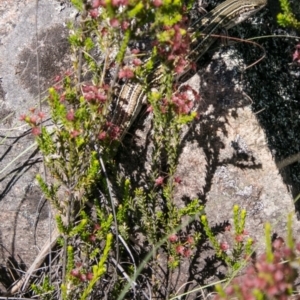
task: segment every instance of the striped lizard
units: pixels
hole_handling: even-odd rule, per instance
[[[204,55],[217,38],[211,35],[217,34],[222,30],[227,30],[242,22],[257,12],[265,6],[268,0],[227,0],[194,22],[188,29],[189,32],[194,33],[200,33],[201,35],[199,39],[199,34],[196,34],[191,43],[191,51],[186,60],[195,62],[200,59],[201,56]],[[141,84],[136,83],[126,82],[122,87],[118,95],[111,122],[120,128],[120,140],[121,142],[139,113],[142,107],[146,102],[146,94]],[[160,66],[158,66],[152,77],[153,79],[149,84],[154,86],[162,75]],[[189,70],[187,68],[185,71],[181,76]],[[176,79],[179,79],[178,75]]]

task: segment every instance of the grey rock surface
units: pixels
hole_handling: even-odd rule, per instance
[[[36,7],[36,1],[25,1],[0,1],[0,8],[0,141],[0,216],[1,220],[0,227],[0,275],[1,281],[0,291],[5,291],[21,274],[14,269],[26,270],[34,260],[37,254],[49,236],[49,229],[54,226],[49,220],[49,208],[47,203],[45,204],[40,190],[35,181],[36,174],[41,172],[40,155],[37,151],[32,135],[27,126],[19,120],[21,114],[28,113],[29,108],[38,106],[38,96],[36,64],[36,31],[35,27]],[[75,17],[76,11],[66,4],[52,0],[41,0],[38,6],[38,32],[40,60],[40,74],[41,92],[45,91],[53,81],[53,77],[68,66],[63,58],[67,56],[68,49],[66,21]]]
[[[274,234],[286,238],[287,218],[290,212],[293,216],[293,228],[295,237],[300,237],[300,225],[295,215],[295,207],[291,196],[280,175],[273,157],[268,147],[267,140],[264,132],[251,108],[252,101],[245,92],[240,80],[240,71],[245,67],[241,60],[237,60],[238,52],[229,50],[221,50],[215,54],[210,63],[187,82],[191,86],[200,93],[202,97],[197,111],[200,117],[195,123],[185,129],[182,138],[180,149],[179,163],[176,175],[183,180],[176,188],[174,198],[177,206],[181,207],[197,197],[205,206],[205,210],[210,226],[219,232],[217,236],[218,241],[227,243],[231,250],[234,243],[234,237],[233,230],[227,233],[224,228],[229,224],[233,225],[233,206],[237,205],[247,211],[246,230],[255,242],[255,248],[258,254],[263,252],[265,248],[264,227],[265,222],[270,222]],[[126,138],[120,155],[125,173],[132,181],[140,186],[147,186],[147,181],[153,145],[146,141],[151,134],[151,128],[148,124],[151,114],[146,120],[138,122],[138,129]],[[208,244],[203,246],[203,252],[194,258],[192,270],[188,259],[174,272],[172,283],[176,282],[175,289],[184,286],[186,291],[216,280],[215,274],[224,274],[224,267],[210,259],[213,255]],[[162,256],[160,264],[166,266],[167,258]],[[163,273],[159,280],[164,280]]]

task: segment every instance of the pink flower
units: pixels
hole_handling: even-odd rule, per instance
[[[186,66],[184,65],[178,64],[177,66],[176,64],[175,70],[174,70],[176,74],[180,74],[184,73],[185,69]]]
[[[94,224],[94,233],[96,231],[100,231],[101,229],[101,228],[100,224]]]
[[[178,236],[175,234],[173,234],[169,236],[169,241],[172,243],[174,243],[178,241]]]
[[[94,100],[96,96],[94,92],[90,91],[89,92],[84,94],[84,96],[85,100],[89,102],[89,101]]]
[[[293,61],[297,61],[299,64],[300,60],[300,44],[298,44],[297,46],[296,44],[296,49],[294,53],[293,54]]]
[[[105,1],[103,0],[93,0],[92,3],[92,8],[96,9],[97,8],[100,6],[105,7],[106,5]]]
[[[182,245],[178,245],[176,248],[176,253],[182,255],[184,255],[185,249],[186,248]]]
[[[137,54],[141,51],[138,49],[132,49],[131,52],[133,54]]]
[[[153,3],[154,6],[156,7],[160,7],[162,4],[162,0],[154,0]]]
[[[177,175],[174,179],[175,183],[176,183],[180,184],[182,181],[180,177],[178,176]]]
[[[105,27],[103,28],[102,28],[100,32],[103,38],[108,32],[108,29]]]
[[[189,249],[184,249],[183,254],[183,256],[188,257],[190,257],[192,254],[192,250],[188,248]]]
[[[155,185],[158,186],[162,185],[164,180],[165,179],[161,176],[159,176],[155,181]]]
[[[55,83],[56,82],[59,82],[62,78],[60,75],[56,75],[54,78]]]
[[[186,243],[192,245],[194,244],[194,238],[190,235],[188,235],[186,239]]]
[[[38,116],[41,120],[45,118],[46,114],[44,112],[40,112],[39,111]]]
[[[79,277],[80,275],[80,271],[76,268],[72,270],[71,269],[70,275],[71,273],[71,276],[75,277]]]
[[[235,236],[235,240],[238,242],[242,242],[243,240],[243,236],[244,235],[240,234]]]
[[[54,89],[57,91],[59,91],[63,89],[63,86],[61,85],[56,84],[55,86],[54,84]]]
[[[283,252],[285,258],[292,258],[290,257],[294,256],[293,250],[287,247],[284,247]]]
[[[93,18],[94,19],[98,17],[99,14],[98,9],[93,9],[89,11],[89,13],[92,19]]]
[[[191,110],[193,107],[193,102],[190,100],[188,98],[187,92],[179,92],[175,94],[172,97],[173,104],[175,105],[175,111],[179,114],[188,114]]]
[[[104,91],[108,91],[110,88],[111,87],[107,84],[103,84],[102,87],[102,88]]]
[[[71,70],[67,70],[66,72],[65,70],[65,76],[71,76],[72,75],[72,71]]]
[[[129,29],[127,28],[131,25],[130,24],[128,21],[124,20],[123,22],[122,20],[121,26],[122,30],[124,30]]]
[[[160,106],[160,110],[164,115],[167,111],[167,109],[166,105],[162,105]]]
[[[74,138],[78,136],[79,134],[80,136],[80,131],[76,130],[73,130],[73,132],[72,130],[70,134],[71,138]]]
[[[86,274],[86,276],[87,280],[91,281],[93,278],[93,273],[89,272]]]
[[[73,121],[75,117],[74,110],[72,109],[67,113],[66,118],[68,121]]]
[[[220,245],[221,250],[224,251],[228,250],[229,248],[229,247],[228,243],[224,242],[223,241]]]
[[[283,238],[279,237],[277,237],[272,244],[272,245],[275,250],[279,250],[284,244],[284,242]]]
[[[32,134],[35,136],[37,136],[41,134],[41,131],[39,127],[33,127],[32,130]]]
[[[91,86],[89,85],[83,85],[82,88],[83,93],[87,93],[91,91]]]
[[[146,112],[150,112],[149,113],[153,112],[153,108],[150,104],[147,108]]]
[[[118,75],[120,79],[125,78],[130,79],[134,77],[134,73],[130,68],[126,67],[124,67],[124,68],[120,70]]]
[[[82,274],[82,272],[79,277],[80,281],[85,282],[83,281],[87,281],[87,277],[86,274]]]
[[[180,60],[179,58],[179,62],[176,64],[175,71],[178,74],[180,74],[184,72],[188,64],[189,63],[185,60],[181,58]]]
[[[103,140],[106,139],[107,135],[108,134],[104,131],[100,133],[99,132],[98,138],[99,140]]]
[[[92,234],[88,237],[88,238],[90,242],[95,242],[96,240],[96,235]]]
[[[26,114],[21,114],[19,118],[20,121],[25,121],[27,118]]]
[[[95,95],[97,99],[101,102],[105,102],[107,99],[107,95],[104,94],[100,92],[99,92]]]
[[[65,94],[61,94],[63,95],[60,95],[60,102],[64,102],[66,98]]]
[[[284,279],[284,275],[282,271],[280,270],[276,270],[278,271],[275,271],[274,275],[273,273],[275,281],[278,282],[282,281]]]
[[[231,225],[229,224],[225,226],[224,229],[226,231],[230,231],[231,229]]]
[[[30,117],[30,123],[32,123],[34,125],[38,124],[37,123],[38,117],[34,115]]]
[[[172,54],[168,55],[168,56],[167,60],[170,61],[174,61],[176,58],[177,57],[173,54]]]
[[[133,58],[133,63],[135,66],[139,66],[143,63],[142,62],[140,59],[136,58],[134,60]]]
[[[119,20],[115,18],[111,19],[110,20],[110,25],[115,28],[119,26]]]
[[[232,295],[234,292],[234,288],[231,286],[230,286],[226,288],[226,294],[228,295]]]
[[[118,7],[119,6],[123,6],[121,5],[126,6],[128,5],[128,0],[111,0],[112,6]]]
[[[119,126],[113,125],[109,132],[110,136],[111,139],[114,140],[118,139],[120,135],[121,130]]]

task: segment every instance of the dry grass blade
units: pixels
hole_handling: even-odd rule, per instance
[[[35,260],[27,271],[22,278],[20,278],[10,289],[8,294],[13,295],[17,293],[22,292],[26,290],[28,286],[30,278],[31,278],[32,274],[36,272],[36,270],[40,268],[44,261],[46,256],[51,252],[51,250],[56,244],[58,238],[60,234],[59,233],[57,229],[54,229],[50,238],[45,244],[37,256]]]

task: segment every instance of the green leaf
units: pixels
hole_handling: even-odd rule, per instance
[[[128,12],[127,14],[129,18],[133,19],[135,17],[144,9],[144,4],[141,2],[139,2],[134,8],[129,11]]]
[[[77,10],[82,11],[84,7],[83,5],[83,1],[81,0],[71,0],[71,1],[73,5]]]
[[[94,43],[90,37],[89,37],[85,39],[84,44],[85,47],[87,51],[89,51],[94,48]]]

